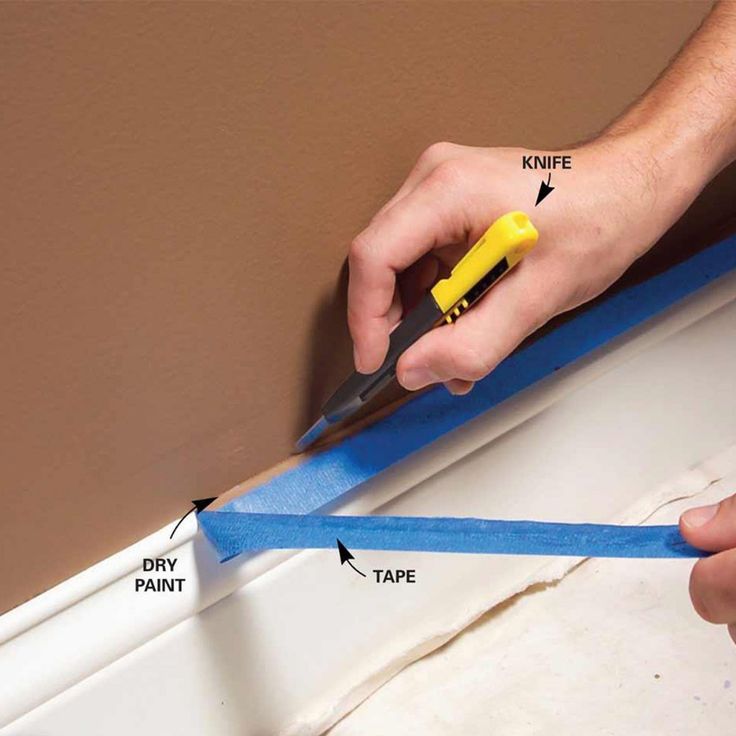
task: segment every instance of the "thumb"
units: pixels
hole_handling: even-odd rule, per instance
[[[483,297],[480,302],[454,323],[435,328],[423,336],[403,354],[397,365],[397,379],[408,390],[416,390],[433,383],[460,381],[464,384],[480,380],[488,374],[532,332],[552,316],[552,307],[534,296],[539,292],[526,264],[521,264],[515,273],[508,276]]]
[[[736,547],[736,494],[716,504],[694,508],[683,513],[680,519],[680,530],[684,538],[692,545],[705,551],[718,552]]]

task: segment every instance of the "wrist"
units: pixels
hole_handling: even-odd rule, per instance
[[[692,89],[676,88],[676,94],[669,95],[655,89],[602,132],[600,139],[612,142],[621,142],[638,155],[649,158],[652,166],[656,166],[668,178],[660,183],[675,197],[680,196],[691,202],[714,177],[734,159],[734,143],[730,128],[716,111],[709,111],[706,90],[696,87]]]
[[[660,124],[642,124],[622,131],[604,132],[593,144],[602,154],[612,175],[614,184],[624,190],[629,208],[647,221],[652,244],[683,214],[713,176],[709,160],[697,154],[697,148],[688,140],[669,134],[668,130]]]

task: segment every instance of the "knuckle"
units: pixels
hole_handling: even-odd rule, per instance
[[[437,166],[431,176],[431,182],[436,185],[444,189],[456,187],[464,178],[465,174],[462,162],[452,159],[444,161]]]
[[[374,252],[373,246],[370,238],[363,233],[361,233],[353,240],[349,248],[348,256],[351,263],[356,264],[361,264],[369,261],[373,258]]]
[[[466,342],[456,346],[451,355],[452,363],[452,370],[454,377],[467,381],[474,382],[482,379],[490,372],[491,368],[490,363],[484,359],[476,347]]]
[[[437,164],[452,155],[456,147],[454,144],[446,141],[441,141],[432,144],[423,151],[418,160],[418,164],[431,166]]]

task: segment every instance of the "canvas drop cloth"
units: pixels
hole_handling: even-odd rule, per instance
[[[554,733],[606,734],[610,736],[686,736],[722,736],[733,733],[736,720],[736,649],[725,628],[706,624],[693,612],[688,593],[688,579],[693,560],[616,560],[587,560],[555,582],[532,585],[523,593],[501,603],[443,647],[406,668],[329,731],[330,736],[356,736],[377,733],[387,736],[444,736],[449,733],[532,736]],[[674,499],[698,488],[696,496],[665,503],[647,518],[647,523],[674,523],[685,508],[714,502],[736,492],[736,446],[667,485]]]

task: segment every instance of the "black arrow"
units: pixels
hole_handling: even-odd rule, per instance
[[[208,507],[211,503],[215,501],[217,497],[211,497],[209,498],[193,500],[192,502],[193,506],[177,523],[170,535],[170,539],[171,539],[181,523],[183,522],[185,518],[194,511],[198,513]]]
[[[336,539],[338,551],[339,551],[341,566],[347,561],[350,567],[363,577],[366,577],[366,575],[355,567],[352,562],[354,556],[345,546],[339,539]]]
[[[550,171],[547,182],[542,181],[540,184],[540,188],[538,194],[535,205],[535,207],[539,205],[555,188],[555,187],[550,186],[551,177],[551,173]]]

